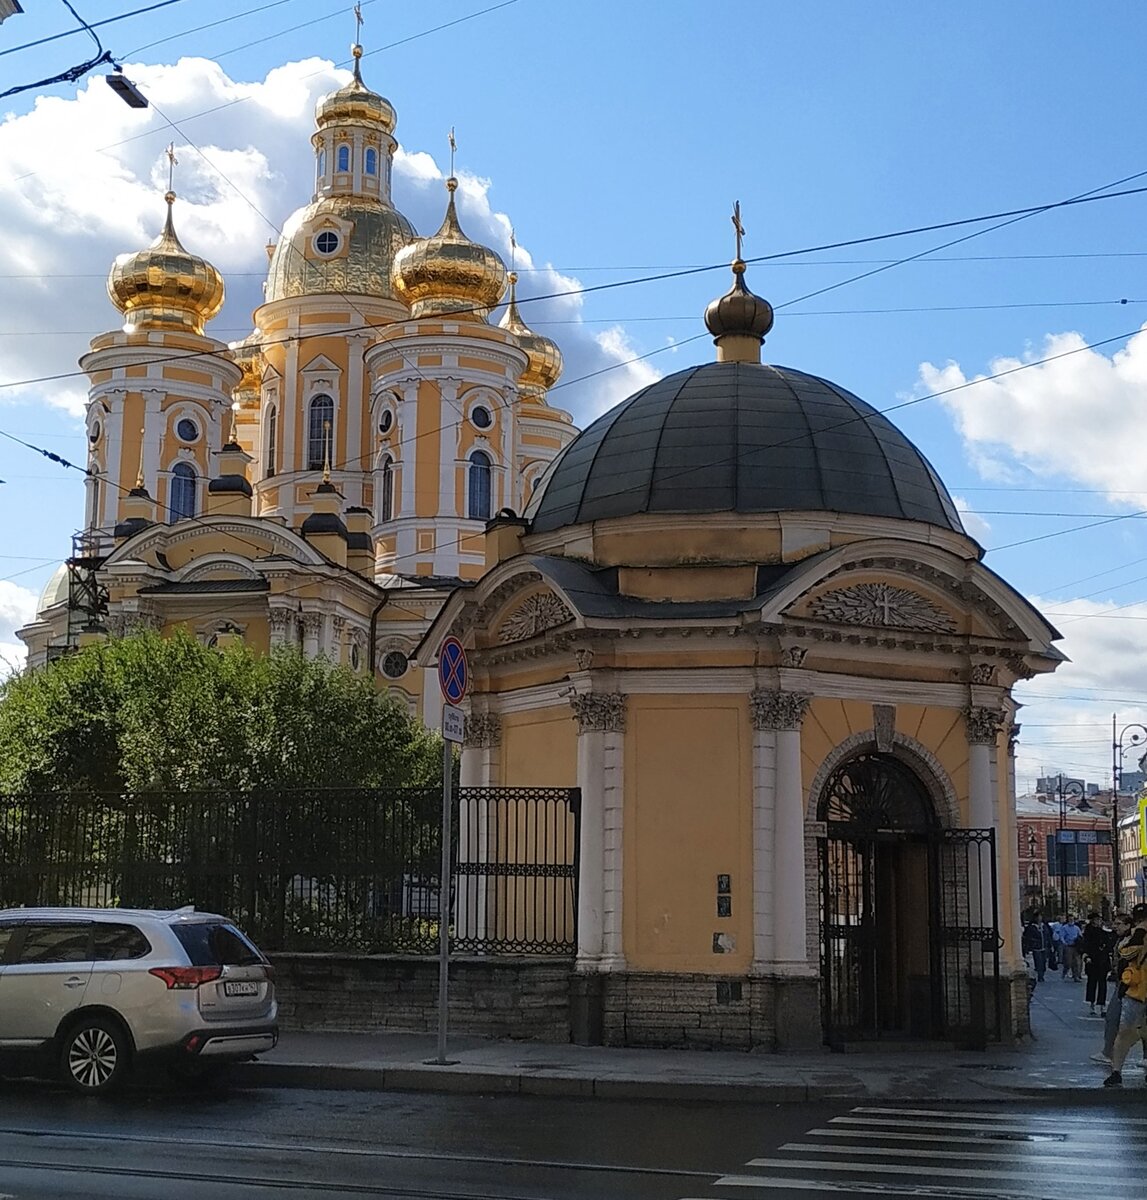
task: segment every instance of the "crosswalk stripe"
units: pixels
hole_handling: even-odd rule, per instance
[[[1009,1188],[1006,1193],[995,1189],[971,1187],[950,1187],[934,1184],[901,1184],[868,1180],[835,1180],[787,1179],[776,1177],[747,1177],[727,1176],[717,1182],[726,1186],[749,1187],[761,1190],[807,1191],[825,1193],[845,1193],[850,1196],[860,1195],[934,1197],[946,1200],[1048,1200],[1049,1194],[1045,1187],[1035,1190]],[[681,1200],[707,1200],[700,1196]]]
[[[920,1165],[857,1163],[817,1162],[795,1159],[756,1158],[745,1164],[750,1167],[773,1170],[812,1170],[842,1172],[858,1172],[872,1174],[919,1175],[922,1171]],[[1013,1179],[1030,1182],[1033,1170],[1013,1171],[998,1168],[982,1169],[945,1166],[944,1170],[947,1177],[966,1179],[987,1179],[992,1180]],[[1105,1192],[1120,1189],[1131,1189],[1135,1195],[1141,1195],[1142,1183],[1140,1179],[1116,1180],[1102,1178],[1102,1186]],[[1096,1176],[1095,1163],[1080,1163],[1079,1170],[1090,1179]]]
[[[982,1133],[966,1134],[921,1133],[872,1129],[838,1128],[817,1128],[808,1131],[805,1136],[906,1141],[941,1142],[980,1146],[988,1140]],[[1143,1135],[1121,1134],[1117,1131],[1097,1130],[1081,1134],[1073,1130],[1061,1137],[1038,1131],[1031,1131],[1031,1140],[1015,1143],[1035,1147],[1068,1144],[1076,1148],[1095,1146],[1100,1148],[1109,1147],[1113,1140],[1132,1146],[1144,1145]],[[1000,1144],[1006,1144],[1006,1139],[1000,1138]]]
[[[926,1131],[933,1130],[978,1133],[986,1130],[999,1132],[1026,1133],[1044,1132],[1046,1128],[1057,1132],[1065,1126],[1070,1126],[1070,1121],[1066,1118],[1061,1121],[1059,1127],[1048,1127],[1038,1128],[1024,1123],[1019,1119],[1002,1119],[990,1126],[979,1123],[967,1123],[957,1119],[942,1121],[922,1120],[902,1121],[861,1116],[839,1116],[830,1119],[830,1124],[853,1126],[873,1126],[881,1128],[899,1128],[916,1131]],[[1100,1130],[1091,1132],[1107,1132]]]
[[[998,1122],[1002,1114],[998,1111],[978,1111],[961,1108],[949,1110],[913,1109],[867,1106],[858,1106],[849,1111],[854,1114],[899,1117],[923,1117],[940,1118],[946,1122],[955,1117],[968,1120],[975,1119],[993,1123]],[[1034,1113],[1011,1119],[1060,1125],[1066,1121],[1063,1115],[1047,1115]],[[1128,1125],[1147,1125],[1147,1118],[1123,1117],[1116,1118],[1119,1124]]]
[[[791,1142],[778,1147],[782,1151],[817,1154],[897,1157],[931,1159],[954,1159],[965,1161],[972,1159],[995,1160],[1020,1164],[1056,1165],[1061,1164],[1077,1169],[1081,1166],[1078,1152],[1063,1155],[1051,1154],[1029,1144],[1017,1145],[1009,1152],[1001,1147],[997,1149],[935,1150],[907,1148],[813,1144]],[[1094,1165],[1087,1165],[1084,1169],[1090,1174],[1094,1173]]]

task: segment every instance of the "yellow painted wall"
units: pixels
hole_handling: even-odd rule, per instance
[[[506,714],[502,717],[501,784],[509,786],[545,786],[572,787],[577,785],[577,728],[571,709],[566,706],[539,709],[531,712]]]
[[[751,740],[747,706],[742,696],[633,696],[629,699],[624,767],[625,893],[624,944],[626,958],[633,969],[736,973],[745,971],[752,959]],[[732,917],[716,917],[716,876],[723,873],[732,875]],[[717,931],[735,938],[735,951],[719,955],[712,950]]]

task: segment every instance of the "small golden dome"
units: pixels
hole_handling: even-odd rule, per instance
[[[527,366],[519,379],[519,386],[525,394],[543,392],[551,388],[561,375],[563,364],[561,352],[553,341],[531,330],[520,317],[516,302],[517,274],[512,271],[509,275],[510,297],[506,311],[499,323],[500,327],[512,333],[527,356]]]
[[[738,257],[732,264],[734,279],[733,285],[727,293],[709,304],[704,315],[705,324],[716,341],[731,335],[756,339],[758,346],[773,326],[774,314],[772,307],[766,300],[757,296],[748,289],[744,280],[746,264]]]
[[[172,214],[175,193],[170,191],[165,194],[168,211],[163,233],[144,251],[117,256],[107,280],[108,295],[126,319],[124,329],[182,329],[202,335],[205,323],[218,314],[224,302],[224,280],[213,265],[183,248],[174,230]]]
[[[500,302],[506,287],[506,269],[502,260],[493,250],[469,240],[461,229],[457,217],[454,194],[458,185],[454,176],[445,181],[450,197],[442,227],[431,237],[416,240],[395,256],[392,272],[394,294],[410,306],[413,318],[450,314],[462,319],[486,320],[490,310]]]
[[[235,388],[236,392],[256,391],[260,388],[263,364],[261,335],[257,329],[243,339],[228,344],[232,359],[242,371],[240,381]]]
[[[316,123],[319,130],[335,124],[355,124],[373,127],[381,126],[384,132],[391,134],[396,127],[397,119],[395,110],[388,100],[365,86],[360,74],[360,60],[363,52],[361,46],[356,44],[352,49],[354,57],[354,76],[350,83],[323,97],[316,106]]]

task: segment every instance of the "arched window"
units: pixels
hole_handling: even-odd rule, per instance
[[[266,453],[264,473],[264,478],[272,478],[276,472],[277,448],[277,408],[273,406],[268,410],[267,421],[267,430]]]
[[[194,517],[197,503],[197,474],[192,466],[184,462],[179,462],[173,468],[171,484],[169,509],[171,522]]]
[[[101,484],[100,469],[97,465],[93,465],[88,476],[89,482],[89,518],[87,523],[89,528],[94,528],[99,525],[100,514]]]
[[[378,510],[380,522],[388,522],[393,519],[394,501],[394,482],[393,459],[388,455],[383,457],[379,478],[378,487],[379,491]]]
[[[338,147],[337,152],[337,170],[340,172],[347,172],[350,168],[350,149],[348,145],[343,144]]]
[[[316,167],[317,178],[321,181],[326,173],[326,154],[325,150],[319,150],[317,158],[317,169]]]
[[[472,519],[487,520],[491,517],[492,478],[492,461],[489,455],[480,450],[471,454],[468,475],[468,517]]]
[[[364,161],[365,163],[364,168],[365,174],[372,176],[377,175],[377,151],[373,148],[367,148],[365,151]]]
[[[334,428],[334,401],[329,395],[321,394],[315,396],[311,402],[309,412],[307,452],[307,470],[321,470],[324,466],[328,436],[333,446]]]

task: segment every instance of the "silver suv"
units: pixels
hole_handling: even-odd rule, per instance
[[[45,1051],[54,1056],[63,1079],[78,1091],[89,1094],[107,1091],[121,1081],[137,1058],[164,1058],[180,1077],[206,1076],[217,1064],[248,1059],[276,1045],[278,1032],[272,968],[257,948],[225,918],[187,908],[171,911],[64,908],[0,909],[0,1052]]]

